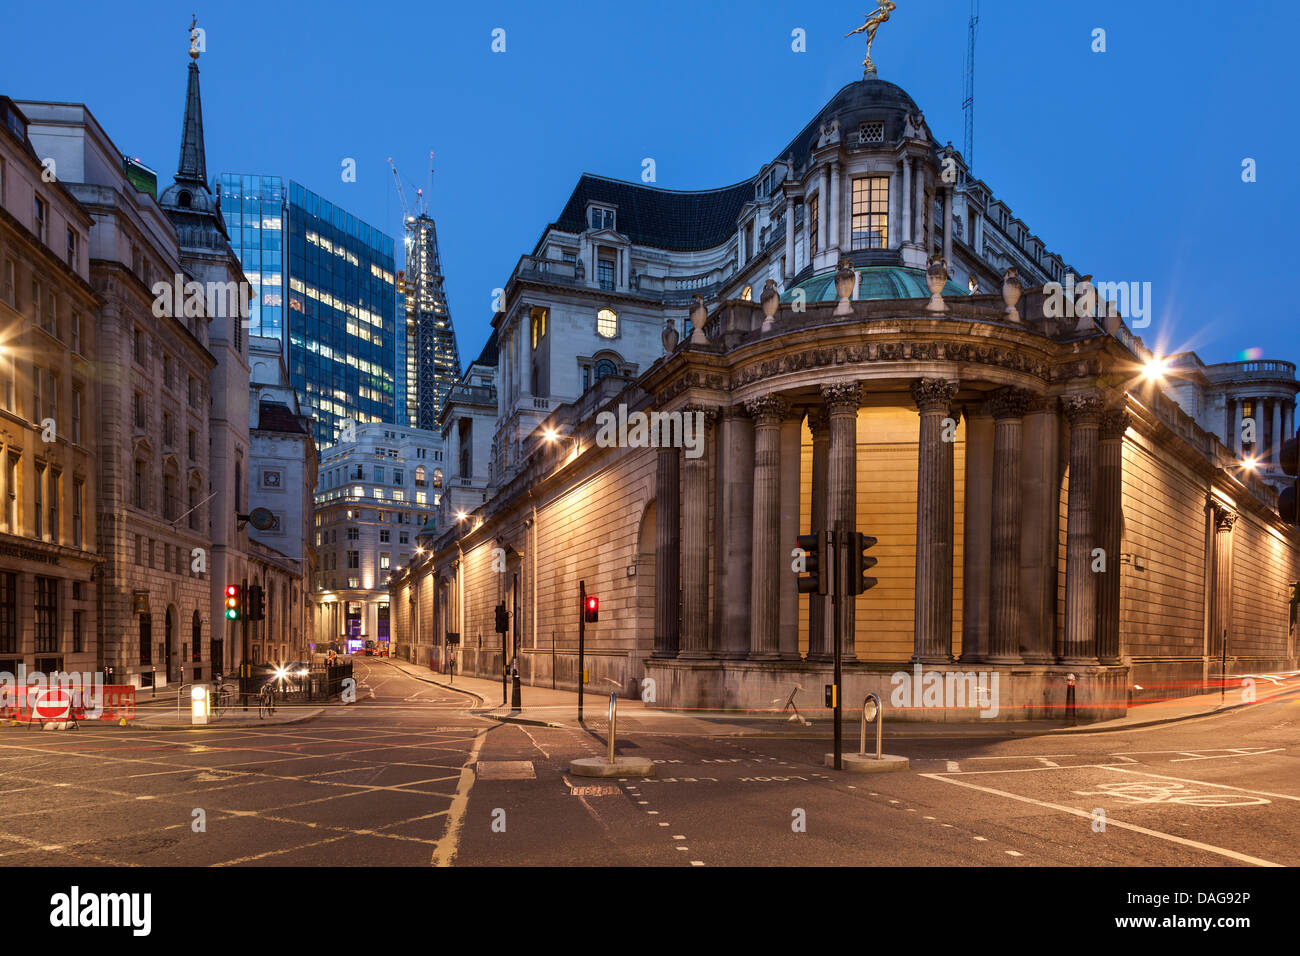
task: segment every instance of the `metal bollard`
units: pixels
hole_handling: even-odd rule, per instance
[[[616,715],[617,709],[616,702],[617,698],[615,693],[611,692],[609,708],[608,756],[608,763],[612,764],[616,763],[615,754]]]
[[[1077,726],[1076,701],[1076,677],[1074,673],[1070,673],[1067,677],[1066,723],[1070,727]]]
[[[877,726],[876,745],[876,760],[882,759],[883,726],[883,706],[877,694],[871,692],[864,700],[860,728],[860,755],[866,756],[866,726],[869,720],[874,720]],[[874,700],[874,704],[869,712],[868,707]]]

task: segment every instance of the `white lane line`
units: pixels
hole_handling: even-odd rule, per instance
[[[1107,826],[1117,827],[1222,856],[1242,862],[1260,866],[1277,867],[1282,865],[1223,848],[1123,822],[1108,816]],[[924,773],[920,776],[1054,810],[1092,820],[1092,812],[1039,800],[1033,798],[985,787],[939,774]]]
[[[1169,762],[1182,762],[1196,760],[1221,759],[1227,757],[1251,756],[1270,753],[1283,752],[1285,748],[1274,748],[1273,749],[1245,752],[1236,752],[1206,756],[1186,757],[1169,760]]]
[[[455,855],[467,805],[469,792],[473,785],[476,776],[474,767],[486,737],[487,729],[478,734],[462,768],[455,795],[448,811],[447,829],[442,839],[437,842],[432,855],[431,865],[441,867],[450,865]]]
[[[1181,782],[1237,791],[1257,795],[1300,801],[1300,796],[1263,791],[1185,778],[1181,778],[1125,768],[1109,766],[1102,766],[1100,768],[1122,773],[1142,775]]]

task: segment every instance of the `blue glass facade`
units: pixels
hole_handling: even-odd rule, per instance
[[[280,338],[291,382],[303,407],[315,418],[314,437],[318,448],[337,443],[343,421],[397,423],[398,345],[396,298],[395,240],[291,180],[286,190],[280,177],[221,175],[222,211],[246,274],[259,293],[250,321],[250,334]]]

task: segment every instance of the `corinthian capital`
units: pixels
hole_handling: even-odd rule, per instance
[[[952,400],[957,390],[957,383],[942,379],[933,379],[923,378],[911,384],[911,395],[920,412],[933,411],[949,411]]]
[[[1033,397],[1032,393],[1022,389],[1008,387],[997,390],[989,397],[989,403],[994,419],[1022,419],[1029,409]]]
[[[772,425],[779,424],[788,415],[789,407],[786,401],[774,395],[768,395],[746,401],[744,404],[747,412],[755,421],[756,425]]]
[[[1071,425],[1094,425],[1099,424],[1104,406],[1103,399],[1095,392],[1083,392],[1062,396],[1061,403],[1064,414]]]
[[[1125,410],[1121,408],[1108,410],[1104,412],[1101,419],[1100,436],[1101,440],[1109,440],[1122,439],[1132,420],[1131,415]]]
[[[855,382],[827,384],[821,386],[821,394],[828,407],[833,411],[839,409],[850,408],[856,412],[861,403],[861,389],[859,383]]]

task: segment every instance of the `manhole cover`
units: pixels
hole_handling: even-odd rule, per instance
[[[479,760],[476,765],[478,779],[535,779],[536,775],[531,761],[485,761]]]

